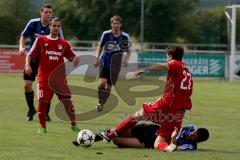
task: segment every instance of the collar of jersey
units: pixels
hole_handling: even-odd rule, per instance
[[[50,35],[47,35],[46,37],[51,40],[56,40],[60,37],[55,38],[51,38]]]

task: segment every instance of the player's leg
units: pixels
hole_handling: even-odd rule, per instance
[[[125,120],[120,123],[115,129],[107,133],[105,132],[100,132],[99,135],[106,139],[106,140],[110,142],[113,138],[118,137],[122,135],[129,129],[133,127],[138,121],[143,119],[144,117],[144,111],[141,107],[141,109],[131,116]]]
[[[50,122],[51,120],[51,118],[49,114],[50,110],[51,103],[48,103],[47,108],[47,112],[46,121]]]
[[[158,136],[155,141],[154,144],[154,148],[160,151],[163,151],[169,146],[169,142],[168,144],[167,140],[160,136]]]
[[[36,111],[34,107],[34,92],[32,86],[38,73],[38,62],[36,61],[32,61],[30,64],[32,68],[32,74],[30,75],[25,74],[25,71],[24,74],[24,83],[25,93],[28,105],[31,109],[28,109],[31,111],[33,111],[28,113],[30,113],[27,119],[30,120],[34,119],[33,118],[34,113],[36,113]],[[50,108],[50,104],[52,103],[48,103],[47,106],[47,112],[46,121],[51,121],[51,119],[49,115]]]
[[[175,136],[177,129],[178,131],[181,127],[181,122],[179,123],[164,122],[163,124],[162,122],[160,129],[158,131],[158,136],[155,141],[154,146],[154,148],[160,151],[169,152],[173,152],[176,148],[177,147],[176,144],[172,143],[173,133]]]
[[[68,93],[63,95],[64,94],[60,94],[56,93],[59,99],[63,104],[67,114],[71,122],[71,129],[75,132],[79,132],[80,130],[76,124],[76,118],[74,106],[71,99],[71,96],[69,88],[66,85],[65,87]]]
[[[50,103],[53,96],[53,92],[52,91],[49,87],[46,81],[46,83],[42,82],[44,83],[38,83],[37,92],[38,90],[38,116],[40,127],[39,131],[38,132],[38,133],[42,133],[46,132],[46,124],[47,108],[48,104]]]
[[[24,84],[25,96],[26,101],[29,109],[27,115],[27,119],[28,121],[32,121],[33,120],[33,116],[37,113],[36,112],[34,105],[34,92],[32,88],[32,85],[33,81],[28,80],[24,80]]]
[[[116,145],[121,148],[144,148],[144,144],[139,142],[139,140],[137,138],[133,137],[117,137],[113,139],[113,143]]]
[[[98,103],[96,107],[96,111],[100,112],[101,111],[103,110],[103,107],[110,95],[111,91],[111,87],[110,74],[110,70],[106,68],[101,68],[100,71],[99,78],[98,95]]]
[[[174,144],[170,142],[170,144],[166,139],[162,138],[164,137],[158,136],[155,141],[154,146],[154,148],[160,151],[167,152],[172,152],[176,150],[177,146]]]
[[[35,80],[35,78],[37,74],[37,68],[36,64],[32,63],[30,64],[31,66],[33,71],[31,75],[27,75],[24,70],[23,74],[24,86],[25,97],[29,110],[27,114],[27,119],[28,121],[32,121],[33,120],[33,116],[37,113],[36,112],[34,105],[34,91],[32,87],[33,83]]]

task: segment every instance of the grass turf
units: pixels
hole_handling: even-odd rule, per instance
[[[0,160],[6,160],[12,159],[23,160],[31,159],[60,160],[83,159],[89,160],[96,159],[100,160],[103,159],[140,160],[155,159],[159,160],[172,159],[210,160],[219,159],[239,159],[240,155],[240,143],[239,139],[240,121],[239,107],[240,105],[239,97],[240,93],[240,82],[228,83],[222,80],[195,81],[194,86],[194,92],[192,97],[193,103],[193,108],[191,114],[188,112],[188,118],[184,120],[184,124],[195,124],[199,127],[205,127],[209,129],[210,133],[210,140],[199,145],[198,151],[192,152],[175,152],[170,154],[164,153],[151,149],[120,149],[112,144],[107,144],[102,142],[96,143],[91,147],[87,148],[72,146],[71,141],[75,138],[77,134],[71,131],[68,123],[60,120],[55,113],[55,107],[58,102],[56,96],[53,98],[51,112],[52,122],[46,124],[49,133],[40,135],[36,133],[38,126],[37,115],[32,122],[27,122],[26,119],[27,108],[23,92],[22,79],[22,75],[0,74],[0,106],[1,110],[0,115]],[[138,110],[142,103],[146,101],[153,101],[157,97],[149,97],[145,98],[137,98],[137,104],[130,107],[120,97],[118,106],[112,111],[98,118],[87,121],[82,121],[78,123],[81,129],[89,129],[94,131],[98,128],[104,129],[107,127],[114,127],[128,114],[134,113],[134,111]],[[73,99],[77,112],[83,112],[95,107],[97,100],[84,96],[74,95]],[[81,86],[94,89],[97,88],[97,81],[89,83],[83,81],[82,77],[72,76],[69,79],[69,84],[77,86]],[[153,86],[145,86],[138,87],[139,90],[147,90]],[[112,94],[117,95],[116,90]]]

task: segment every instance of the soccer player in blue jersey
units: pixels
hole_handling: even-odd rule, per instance
[[[98,49],[95,62],[94,61],[94,66],[96,67],[100,66],[100,72],[99,76],[100,82],[98,88],[98,94],[99,102],[97,106],[96,105],[96,110],[99,112],[103,110],[103,106],[106,102],[108,98],[110,95],[112,85],[116,85],[114,84],[116,83],[121,67],[122,62],[125,67],[126,67],[128,63],[131,53],[130,47],[126,49],[127,54],[123,61],[122,59],[123,51],[121,52],[110,52],[105,50],[104,48],[105,44],[109,42],[114,43],[120,45],[124,42],[128,44],[129,44],[130,40],[129,35],[121,30],[122,23],[122,19],[120,16],[116,15],[112,17],[111,18],[111,30],[108,30],[103,32],[100,40]]]
[[[53,14],[52,6],[48,4],[44,4],[41,8],[40,12],[41,18],[39,18],[31,19],[28,23],[23,31],[22,30],[21,36],[19,42],[19,53],[22,55],[26,54],[26,50],[25,46],[27,42],[27,38],[30,38],[30,49],[35,40],[38,35],[48,35],[50,32],[49,27],[49,23],[52,18]],[[25,74],[25,70],[23,75],[24,83],[25,96],[29,109],[28,113],[27,114],[27,120],[32,122],[33,118],[33,117],[36,113],[36,111],[34,105],[34,92],[32,86],[38,71],[38,62],[37,60],[33,60],[32,62],[31,60],[31,66],[33,71],[31,75]],[[51,120],[49,116],[49,114],[46,118],[47,122]],[[49,113],[50,104],[48,104],[48,109],[47,107],[48,113]],[[62,32],[60,36],[61,37],[63,38]]]
[[[114,144],[120,147],[127,148],[156,148],[155,143],[158,133],[157,133],[160,127],[159,125],[155,124],[138,123],[119,137],[116,137],[112,140]],[[188,125],[181,127],[180,131],[176,130],[172,133],[172,140],[170,145],[163,151],[168,152],[172,152],[176,150],[183,151],[192,151],[197,149],[197,145],[198,143],[206,141],[209,137],[209,133],[207,129],[205,128],[198,128],[193,124],[189,125]],[[99,141],[103,139],[97,133],[95,140],[95,141]],[[77,145],[75,141],[73,141],[73,144]]]

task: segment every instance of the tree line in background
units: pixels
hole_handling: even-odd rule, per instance
[[[145,20],[144,27],[144,42],[158,42],[199,43],[222,44],[227,43],[227,23],[223,7],[215,8],[204,11],[198,9],[199,0],[157,0],[145,0],[144,15]],[[110,17],[116,14],[122,16],[123,20],[123,30],[129,33],[135,41],[140,41],[140,22],[141,0],[75,0],[58,0],[53,4],[54,10],[54,15],[62,19],[64,35],[67,39],[92,40],[97,40],[100,38],[102,31],[110,29]],[[0,0],[0,27],[0,44],[17,44],[21,32],[30,18],[39,17],[39,10],[32,10],[32,5],[30,0]],[[240,32],[237,32],[237,37],[240,41]],[[240,14],[238,18],[240,21]]]

